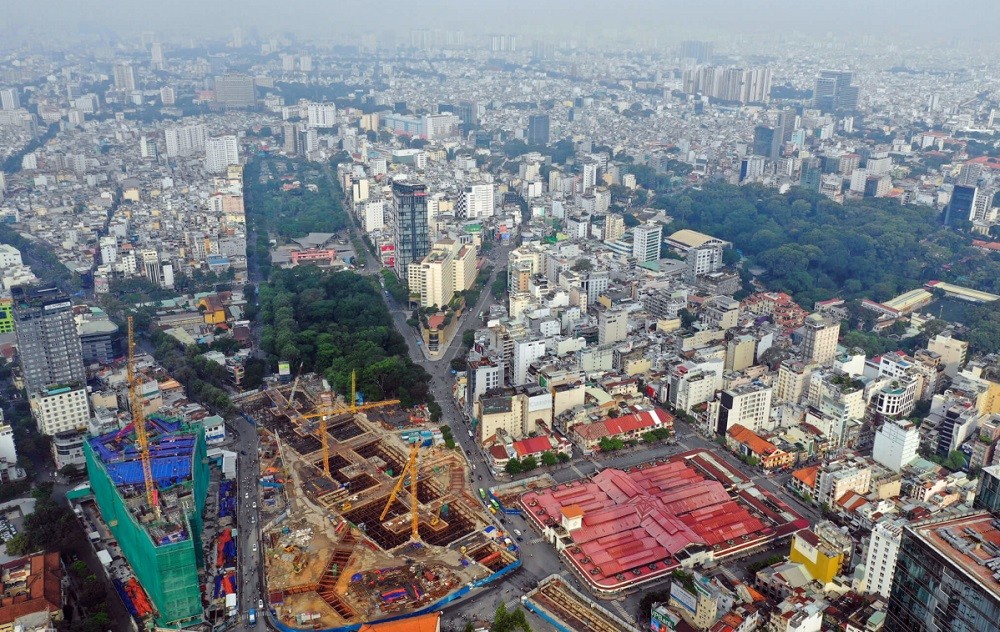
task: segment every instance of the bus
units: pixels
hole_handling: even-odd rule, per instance
[[[479,494],[481,498],[484,502],[487,498],[486,492],[483,488],[479,488]]]
[[[256,611],[254,608],[250,608],[248,612],[248,619],[250,625],[255,625],[257,621]]]
[[[500,506],[496,499],[492,499],[491,498],[490,503],[496,510],[500,510]]]

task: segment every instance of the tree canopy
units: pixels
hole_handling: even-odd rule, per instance
[[[321,372],[339,393],[349,392],[352,371],[356,370],[358,387],[369,400],[400,399],[405,407],[429,400],[428,373],[410,360],[404,338],[395,330],[388,310],[371,280],[353,273],[324,271],[314,266],[300,266],[292,269],[274,271],[269,285],[262,285],[260,291],[260,311],[262,324],[261,347],[271,355],[272,364],[280,359],[302,366],[303,370]]]
[[[863,297],[883,301],[942,275],[942,265],[968,253],[967,239],[940,227],[936,210],[929,207],[906,205],[887,199],[867,199],[839,204],[815,193],[796,188],[785,194],[756,185],[739,187],[718,183],[679,195],[660,197],[676,220],[674,229],[691,228],[729,241],[756,265],[764,269],[764,280],[769,287],[791,293],[802,306],[836,296],[848,299]]]

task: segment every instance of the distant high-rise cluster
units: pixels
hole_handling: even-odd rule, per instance
[[[711,60],[713,53],[713,43],[709,41],[688,40],[680,43],[678,50],[678,57],[683,60],[691,59],[700,64],[706,63]]]
[[[721,100],[744,103],[760,103],[770,101],[772,74],[770,68],[763,67],[749,68],[721,67],[704,65],[685,71],[683,75],[683,92],[690,94],[700,93],[705,96]]]
[[[517,48],[515,35],[492,35],[490,38],[490,52],[516,52]]]
[[[826,112],[842,110],[853,110],[858,107],[859,97],[859,87],[852,85],[853,74],[849,71],[824,70],[816,77],[813,102],[814,107]]]

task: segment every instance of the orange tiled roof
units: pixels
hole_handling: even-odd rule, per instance
[[[806,486],[811,488],[815,486],[819,466],[808,466],[810,467],[801,468],[793,472],[792,476],[802,482]]]

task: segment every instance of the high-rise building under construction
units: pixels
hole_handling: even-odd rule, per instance
[[[88,477],[100,512],[154,609],[156,624],[161,627],[174,627],[201,620],[203,609],[199,570],[205,567],[202,540],[204,507],[209,481],[209,469],[203,428],[187,426],[177,419],[153,416],[147,421],[151,472],[155,487],[153,508],[148,503],[142,464],[133,427],[89,438],[84,443]]]

